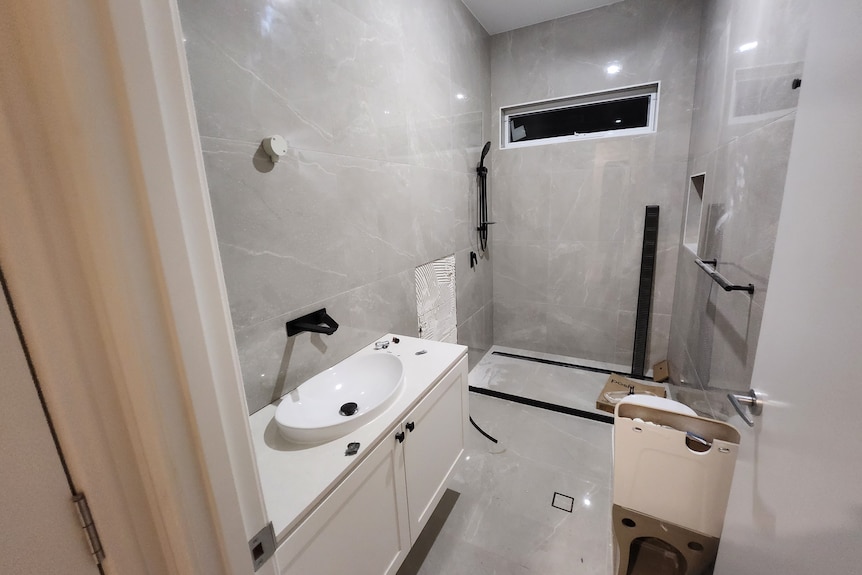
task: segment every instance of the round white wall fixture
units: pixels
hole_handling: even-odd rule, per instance
[[[283,156],[287,154],[287,142],[281,135],[276,135],[266,138],[262,142],[263,148],[270,157],[273,163],[276,163]]]

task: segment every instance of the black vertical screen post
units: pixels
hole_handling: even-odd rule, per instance
[[[644,373],[649,332],[649,325],[656,259],[657,242],[659,223],[659,205],[649,205],[645,209],[644,231],[636,317],[631,374],[635,376],[642,377]]]

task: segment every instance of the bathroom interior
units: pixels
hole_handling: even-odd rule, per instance
[[[704,417],[724,421],[735,417],[727,393],[748,393],[768,285],[807,40],[809,0],[638,0],[529,3],[468,0],[377,1],[178,0],[200,138],[249,416],[271,409],[302,383],[390,334],[461,344],[467,348],[470,414],[485,433],[467,429],[465,450],[443,499],[448,513],[427,544],[416,544],[399,573],[563,573],[612,573],[615,558],[611,530],[612,428],[593,404],[609,372],[650,377],[652,365],[667,359],[669,396]],[[506,113],[515,108],[610,92],[653,87],[651,125],[640,130],[583,134],[519,144]],[[646,308],[641,290],[645,208],[659,206],[652,278]],[[286,335],[284,324],[323,308],[338,323],[335,332]],[[743,290],[723,291],[697,261],[708,264]],[[262,141],[278,134],[287,144],[275,162]],[[480,162],[488,169],[485,189],[476,174]],[[437,304],[422,299],[430,291],[438,295]],[[556,411],[535,407],[536,402],[561,407]]]

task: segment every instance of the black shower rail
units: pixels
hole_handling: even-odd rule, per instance
[[[487,188],[487,176],[488,170],[484,165],[484,159],[490,150],[491,142],[487,141],[483,148],[479,164],[476,169],[477,174],[478,200],[477,210],[478,218],[478,224],[477,228],[479,237],[480,250],[483,252],[487,251],[488,226],[496,223],[488,221]]]
[[[718,263],[716,259],[710,260],[703,260],[697,257],[694,262],[721,287],[726,291],[747,291],[750,295],[754,293],[755,288],[753,284],[743,285],[733,284],[722,275],[715,269]]]

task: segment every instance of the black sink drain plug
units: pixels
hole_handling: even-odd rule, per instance
[[[358,408],[358,404],[354,402],[349,402],[342,405],[340,409],[339,413],[344,416],[352,416],[357,412]]]

